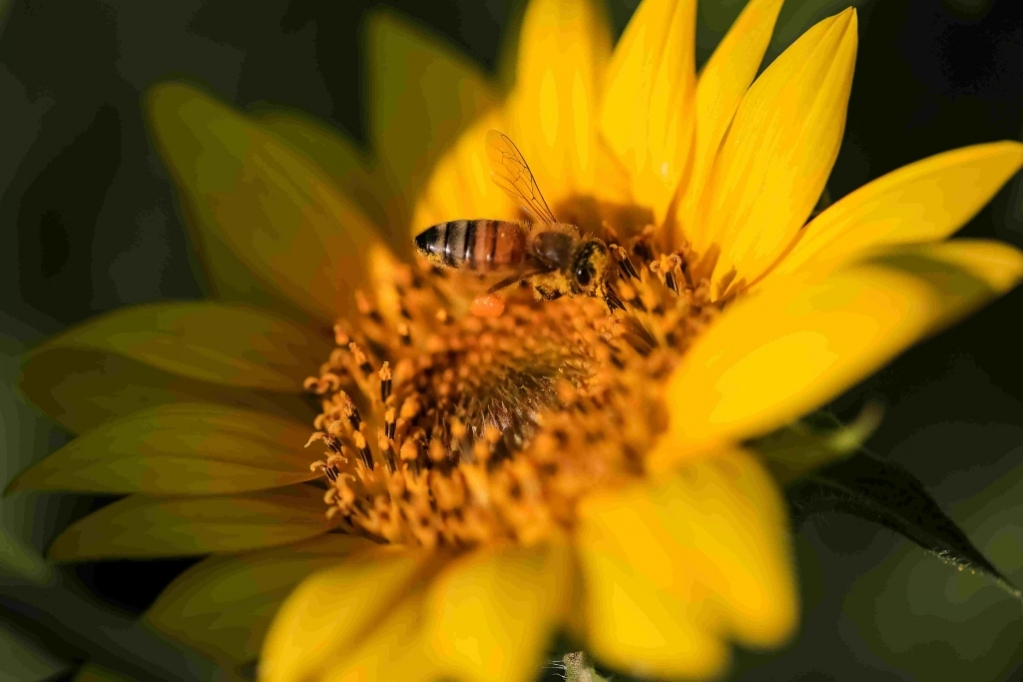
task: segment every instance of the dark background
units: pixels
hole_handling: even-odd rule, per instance
[[[167,175],[149,145],[140,101],[146,87],[165,78],[186,76],[242,107],[265,103],[304,109],[365,143],[364,64],[360,56],[361,25],[370,10],[395,7],[492,70],[501,44],[522,8],[515,0],[358,1],[310,0],[150,0],[0,0],[0,93],[0,404],[5,452],[0,483],[61,441],[62,434],[19,402],[13,386],[17,356],[42,338],[101,311],[137,302],[201,297],[205,288],[190,266],[189,247]],[[848,517],[811,519],[799,530],[797,545],[804,603],[804,622],[798,639],[778,655],[742,653],[734,677],[745,680],[1023,679],[1023,607],[977,576],[957,572],[889,532]],[[1008,577],[1023,584],[1023,367],[1019,334],[1023,291],[1016,291],[959,326],[913,349],[838,402],[846,410],[872,400],[886,405],[886,420],[869,445],[910,469]],[[844,144],[828,188],[835,198],[901,165],[956,146],[1023,136],[1023,3],[1016,0],[860,0],[860,50]],[[0,503],[0,562],[39,562],[38,552],[67,519],[82,512],[82,502],[50,495],[9,498]],[[76,568],[75,579],[120,610],[139,611],[184,562],[154,562],[143,569],[117,562]],[[65,674],[66,666],[0,620],[0,680],[48,679]],[[1023,247],[1023,181],[1017,176],[961,234],[997,238]],[[826,0],[788,0],[769,58],[817,19],[851,3]],[[742,0],[706,0],[701,4],[698,53],[702,62],[743,4]],[[636,0],[611,0],[609,7],[619,32],[635,7]]]

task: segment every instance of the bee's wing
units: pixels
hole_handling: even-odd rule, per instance
[[[486,143],[493,181],[511,197],[538,222],[554,225],[557,221],[542,195],[535,179],[526,161],[510,138],[496,130],[490,130],[487,135]]]

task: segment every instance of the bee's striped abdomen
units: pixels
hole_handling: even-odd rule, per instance
[[[467,269],[482,272],[494,272],[513,268],[521,263],[525,257],[526,230],[517,223],[484,219],[451,221],[434,225],[418,235],[415,239],[418,251],[434,264],[452,268]]]

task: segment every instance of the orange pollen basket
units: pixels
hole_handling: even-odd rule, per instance
[[[618,267],[612,284],[625,309],[611,313],[600,299],[574,297],[537,303],[525,286],[510,295],[500,315],[476,316],[457,274],[388,263],[373,283],[373,295],[358,293],[359,319],[353,324],[343,320],[334,327],[337,346],[316,377],[307,378],[305,388],[320,398],[322,409],[309,444],[322,443],[326,452],[311,467],[324,473],[326,511],[347,530],[387,542],[454,549],[485,543],[532,543],[573,524],[576,501],[593,490],[621,486],[644,475],[646,454],[668,424],[662,396],[665,381],[692,340],[720,311],[710,300],[706,281],[694,283],[688,274],[686,249],[664,254],[654,246],[649,230],[622,245],[609,239]]]

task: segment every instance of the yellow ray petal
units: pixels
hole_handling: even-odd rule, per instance
[[[504,119],[497,111],[483,116],[463,133],[436,165],[422,192],[418,196],[415,213],[410,225],[412,236],[435,224],[451,220],[481,218],[515,220],[519,215],[518,206],[493,182],[485,144],[487,132],[491,129],[505,129]]]
[[[358,649],[362,643],[372,643],[376,634],[396,645],[391,650],[391,656],[400,655],[405,643],[403,634],[417,629],[418,607],[424,584],[433,570],[425,555],[392,547],[380,549],[358,560],[353,559],[315,574],[300,585],[280,608],[266,636],[262,653],[260,677],[264,682],[288,682],[299,680],[343,679],[346,671],[385,663],[371,651],[360,658]],[[416,602],[410,612],[404,608],[409,600]],[[400,622],[387,623],[391,615],[398,615]],[[362,679],[403,679],[368,676]]]
[[[107,506],[75,523],[54,540],[48,551],[50,557],[57,561],[179,556],[237,552],[292,543],[328,532],[332,527],[325,517],[322,489],[301,484],[275,490],[237,495],[164,499],[133,495]]]
[[[689,155],[693,126],[693,102],[696,84],[695,67],[695,0],[644,0],[638,7],[615,48],[608,70],[600,120],[600,130],[611,149],[631,172],[633,197],[642,206],[651,208],[659,225],[683,174]]]
[[[207,273],[217,293],[225,298],[271,304],[277,299],[288,301],[328,323],[351,306],[351,289],[361,284],[363,254],[377,235],[370,221],[354,204],[339,194],[322,171],[247,117],[193,88],[179,84],[164,84],[149,91],[148,106],[156,141],[181,191],[185,209],[206,259]],[[237,266],[239,262],[251,272],[242,277]],[[269,301],[263,289],[272,293]]]
[[[401,215],[392,204],[396,199],[381,177],[381,173],[375,171],[369,157],[344,133],[302,111],[275,107],[252,109],[250,113],[262,127],[320,166],[343,194],[357,205],[375,224],[383,234],[393,237],[388,231],[400,224]],[[396,242],[391,246],[407,246],[402,239],[400,244]]]
[[[698,199],[702,195],[708,172],[712,165],[722,140],[744,95],[758,70],[770,40],[783,0],[750,0],[735,21],[701,72],[696,86],[695,105],[696,130],[693,151],[693,167],[685,190],[679,226],[697,253],[706,253],[708,248],[706,224],[692,219]]]
[[[719,674],[728,663],[728,652],[721,641],[718,609],[696,588],[694,575],[670,556],[674,546],[660,523],[647,523],[657,517],[652,501],[643,495],[626,492],[620,497],[598,496],[581,510],[582,517],[578,533],[578,553],[584,593],[582,601],[585,620],[582,630],[588,650],[603,663],[639,676],[704,678]]]
[[[299,582],[316,571],[378,547],[365,539],[345,535],[329,534],[305,542],[238,556],[215,556],[205,559],[178,576],[160,595],[144,616],[144,621],[160,632],[220,660],[238,664],[257,658],[263,638],[278,607]]]
[[[669,382],[667,396],[672,416],[667,442],[681,456],[688,444],[724,438],[739,439],[771,431],[818,407],[875,370],[910,345],[1015,285],[1023,273],[1023,254],[1011,246],[992,242],[966,240],[903,247],[840,270],[818,284],[772,288],[738,301],[693,345]]]
[[[209,302],[184,302],[148,304],[120,309],[91,320],[48,341],[36,353],[55,348],[82,348],[117,353],[174,374],[210,382],[248,388],[300,393],[304,378],[318,373],[319,362],[329,354],[332,344],[325,331],[304,326],[263,309]]]
[[[936,155],[892,172],[851,193],[828,208],[802,229],[795,245],[768,277],[807,276],[821,277],[848,260],[862,255],[865,250],[902,243],[936,241],[948,237],[972,218],[1023,164],[1023,145],[1012,140],[966,147]]]
[[[602,7],[593,0],[534,0],[527,5],[519,40],[516,83],[506,107],[508,130],[501,130],[513,139],[530,165],[549,203],[557,210],[556,204],[575,194],[594,191],[597,163],[596,116],[602,76],[610,51],[611,40],[608,20]]]
[[[20,388],[33,403],[69,430],[79,434],[110,419],[121,417],[145,408],[181,402],[205,402],[251,409],[283,416],[292,416],[307,424],[316,414],[301,394],[270,392],[211,383],[168,373],[119,354],[81,348],[44,346],[25,356],[22,362]]]
[[[415,27],[391,11],[373,14],[368,22],[368,46],[366,61],[368,65],[369,131],[374,153],[380,161],[392,194],[400,200],[389,217],[397,221],[393,234],[407,234],[406,225],[412,215],[416,194],[440,155],[467,125],[496,104],[496,97],[481,70],[468,59],[433,36]]]
[[[697,221],[705,221],[709,235],[708,242],[721,247],[715,276],[718,281],[735,270],[739,281],[749,282],[771,265],[797,232],[816,203],[837,155],[844,127],[857,44],[856,10],[850,9],[815,25],[773,62],[754,83],[743,98],[717,157]]]
[[[437,666],[458,680],[513,681],[534,680],[555,627],[562,618],[571,593],[570,564],[567,549],[560,545],[542,545],[529,548],[517,548],[494,553],[480,552],[469,555],[446,569],[434,583],[427,598],[426,607],[430,615],[424,641],[428,651],[435,657]]]
[[[180,403],[143,410],[121,419],[105,423],[79,437],[53,453],[12,480],[7,490],[59,490],[116,494],[147,493],[158,495],[200,495],[269,489],[309,480],[320,475],[308,469],[313,455],[302,450],[311,428],[301,422],[268,414],[207,403]]]
[[[771,478],[752,455],[738,450],[721,450],[668,473],[656,486],[641,486],[587,500],[582,509],[580,533],[587,598],[591,602],[615,602],[614,585],[602,585],[611,595],[597,593],[589,574],[612,567],[630,591],[660,593],[670,606],[667,613],[657,610],[647,612],[645,630],[629,634],[632,627],[622,624],[623,634],[595,634],[610,639],[603,647],[612,650],[623,646],[622,636],[632,640],[631,653],[625,648],[614,655],[640,671],[674,675],[703,676],[714,674],[728,659],[720,639],[733,636],[748,646],[775,646],[792,634],[797,618],[797,600],[790,555],[785,507]],[[658,660],[668,668],[644,669],[642,664],[657,665]],[[606,624],[593,622],[590,627],[594,632]],[[586,569],[595,556],[597,566]]]
[[[424,627],[423,608],[425,597],[422,590],[413,590],[392,607],[366,637],[346,652],[344,657],[335,657],[333,665],[327,666],[321,678],[325,682],[363,682],[369,680],[400,680],[404,682],[433,682],[444,679],[427,652],[423,642]]]

